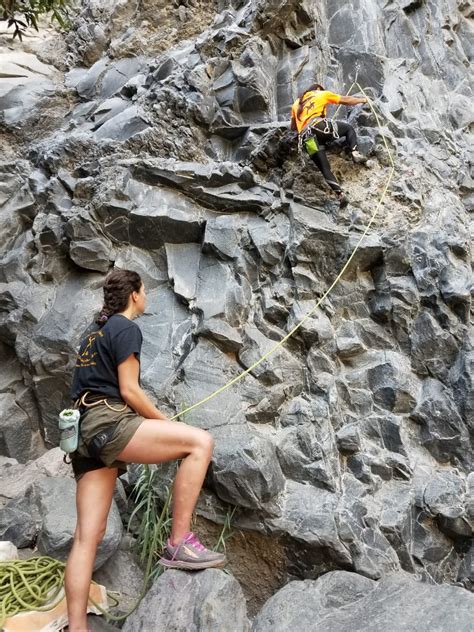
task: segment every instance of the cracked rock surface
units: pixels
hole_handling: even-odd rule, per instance
[[[138,323],[143,332],[142,386],[170,416],[210,394],[249,367],[249,373],[225,392],[186,415],[184,421],[211,431],[217,445],[197,514],[221,525],[231,505],[234,528],[255,531],[279,543],[282,584],[294,579],[304,594],[323,573],[355,571],[358,609],[369,597],[399,592],[411,603],[436,603],[441,590],[455,613],[462,588],[416,585],[404,572],[428,582],[473,586],[472,549],[473,336],[469,321],[472,291],[470,213],[473,209],[470,62],[473,15],[469,3],[439,0],[411,1],[203,0],[162,1],[83,0],[66,36],[48,30],[21,44],[0,36],[0,358],[0,466],[3,476],[18,471],[18,497],[40,469],[31,464],[58,444],[57,412],[67,405],[75,350],[101,305],[101,282],[114,266],[139,271],[148,289],[148,310]],[[349,194],[350,205],[341,210],[312,163],[300,153],[288,125],[291,103],[314,80],[345,94],[357,80],[373,101],[381,127],[369,107],[341,108],[336,116],[353,124],[370,167],[351,164],[336,145],[328,156],[335,173]],[[346,272],[317,310],[313,310],[355,248],[382,195],[391,169],[384,138],[395,161],[395,172],[384,202]],[[8,534],[23,519],[18,542],[30,541],[35,519],[13,505],[0,523]],[[325,629],[344,630],[350,620],[330,609]],[[254,364],[311,312],[287,342],[254,368]],[[266,630],[275,615],[265,609],[255,630]],[[17,493],[0,486],[2,502],[11,504]],[[468,631],[459,605],[459,632]]]

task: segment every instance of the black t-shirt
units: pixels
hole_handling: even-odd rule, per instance
[[[88,334],[81,344],[76,361],[71,390],[71,396],[74,401],[86,391],[99,394],[116,399],[121,399],[118,380],[117,366],[134,353],[140,362],[140,356],[142,341],[142,334],[138,326],[126,317],[120,314],[115,314],[109,318],[102,328]]]

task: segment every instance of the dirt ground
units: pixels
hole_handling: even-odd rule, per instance
[[[228,561],[226,568],[239,582],[246,598],[249,617],[254,617],[268,599],[286,583],[286,563],[283,546],[278,538],[265,536],[256,532],[235,530],[232,536],[226,541],[225,550]],[[205,545],[210,547],[214,545],[223,528],[199,516],[196,520],[196,530]]]

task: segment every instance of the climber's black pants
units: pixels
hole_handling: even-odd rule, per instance
[[[330,166],[326,153],[326,144],[335,139],[333,126],[331,122],[327,123],[324,119],[312,127],[313,134],[317,142],[319,149],[310,156],[312,161],[316,164],[329,186],[336,192],[341,192],[342,190],[336,178],[332,172]],[[344,137],[346,147],[350,150],[355,149],[357,145],[357,136],[352,126],[342,121],[337,121],[337,131],[340,138]],[[326,126],[329,126],[329,130],[325,133]]]

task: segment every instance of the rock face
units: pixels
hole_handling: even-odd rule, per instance
[[[64,477],[42,477],[25,489],[24,493],[9,500],[0,510],[0,537],[5,540],[9,540],[19,548],[23,548],[35,546],[38,555],[46,555],[65,561],[71,547],[76,524],[75,483],[72,479]],[[122,522],[114,500],[107,521],[106,531],[102,541],[99,545],[94,568],[99,568],[114,554],[120,543],[122,532]]]
[[[238,583],[232,576],[216,569],[208,569],[198,573],[168,570],[157,579],[135,613],[128,618],[123,628],[124,632],[133,632],[137,630],[156,630],[156,632],[195,632],[207,630],[218,630],[224,632],[249,632],[250,628],[246,613],[245,599]]]
[[[148,290],[148,308],[139,324],[143,331],[142,385],[170,416],[212,393],[247,368],[249,373],[225,392],[184,416],[184,421],[213,432],[217,447],[207,478],[206,515],[223,522],[226,503],[235,506],[234,526],[282,538],[289,577],[312,580],[332,569],[352,570],[372,580],[400,570],[437,582],[472,581],[469,553],[473,514],[468,475],[472,468],[473,412],[473,340],[469,325],[471,277],[468,211],[472,210],[472,180],[467,168],[472,116],[469,64],[472,10],[466,2],[417,1],[365,2],[233,0],[180,2],[176,11],[163,2],[83,1],[66,40],[67,53],[58,60],[43,51],[2,49],[10,64],[0,79],[0,140],[3,150],[0,179],[0,450],[13,469],[58,444],[57,412],[67,404],[75,349],[101,305],[101,282],[114,266],[139,271]],[[357,80],[372,100],[380,122],[367,106],[338,110],[357,130],[360,149],[370,157],[371,168],[350,164],[336,146],[331,150],[330,163],[351,197],[347,209],[338,208],[311,161],[296,152],[296,139],[287,128],[291,103],[314,80],[345,94]],[[284,345],[253,366],[304,318],[338,275],[377,206],[391,169],[387,147],[395,159],[395,172],[385,200],[345,274],[322,303]],[[13,519],[11,512],[0,521],[7,538]],[[33,475],[29,465],[19,479],[18,489]],[[21,542],[31,537],[26,521]]]
[[[383,629],[392,632],[412,631],[429,632],[445,632],[452,629],[458,632],[468,632],[472,627],[472,610],[474,606],[474,596],[461,588],[449,586],[434,586],[415,581],[409,575],[401,573],[390,575],[376,582],[352,573],[337,571],[326,574],[316,581],[301,581],[289,583],[269,600],[257,617],[252,628],[253,632],[285,632],[289,630],[300,630],[304,632],[378,632]]]

